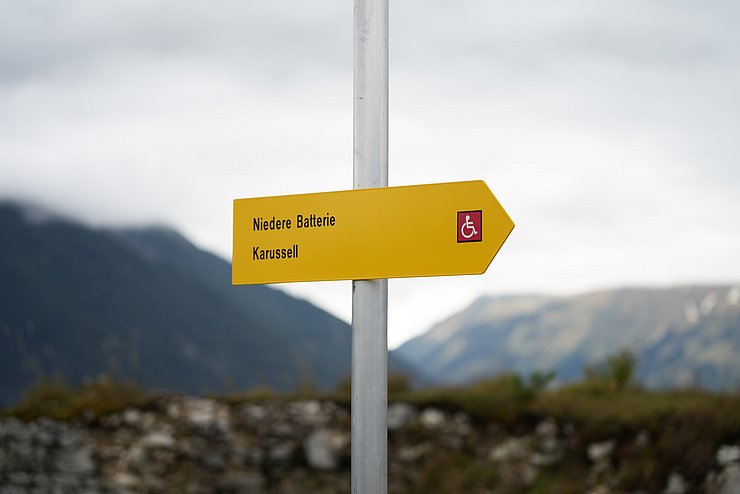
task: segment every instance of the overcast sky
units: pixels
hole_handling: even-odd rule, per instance
[[[625,285],[662,285],[692,282],[738,282],[740,273],[740,4],[736,0],[597,1],[391,0],[390,77],[390,186],[476,179],[484,179],[517,225],[486,274],[474,277],[390,280],[389,344],[395,346],[472,302],[478,295],[528,292],[567,293]],[[352,188],[352,4],[351,0],[219,1],[161,0],[0,0],[0,196],[35,201],[95,225],[171,224],[198,245],[231,259],[232,199]],[[308,299],[348,321],[351,316],[350,282],[286,284],[279,288]]]

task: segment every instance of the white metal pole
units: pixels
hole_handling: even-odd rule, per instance
[[[388,287],[386,279],[353,282],[352,329],[352,445],[351,470],[353,494],[385,494],[387,490],[387,321]],[[354,189],[388,186],[388,0],[354,0],[353,65],[354,153],[353,157]]]

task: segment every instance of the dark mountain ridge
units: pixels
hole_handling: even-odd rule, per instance
[[[327,390],[351,372],[351,330],[346,323],[308,303],[267,286],[231,286],[230,263],[196,247],[172,229],[156,228],[109,230],[91,228],[48,213],[44,209],[0,202],[0,401],[7,404],[16,400],[24,389],[40,377],[58,375],[72,384],[103,373],[122,379],[130,379],[146,387],[192,393],[217,392],[263,386],[285,391],[308,385]],[[411,372],[410,368],[391,355],[388,359],[392,368]]]

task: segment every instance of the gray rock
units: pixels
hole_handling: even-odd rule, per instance
[[[521,478],[525,485],[530,486],[536,481],[539,472],[538,469],[531,465],[527,464],[520,465],[520,474]]]
[[[142,492],[155,492],[157,493],[165,491],[165,480],[163,476],[149,476],[145,477],[140,485],[136,486],[137,491]]]
[[[538,436],[549,437],[556,436],[558,431],[558,426],[556,421],[551,418],[547,418],[539,423],[536,428],[536,433]]]
[[[30,432],[24,423],[18,419],[14,418],[9,418],[0,420],[0,440],[4,438],[11,438],[20,441],[26,441],[30,440],[31,436]]]
[[[425,408],[421,413],[420,417],[420,421],[426,429],[437,429],[441,428],[444,424],[446,420],[444,412],[435,408]]]
[[[688,487],[683,477],[677,472],[673,472],[669,477],[667,483],[664,493],[667,494],[686,494],[688,491]]]
[[[103,427],[107,429],[116,429],[120,427],[122,422],[121,414],[110,414],[112,415],[105,416],[100,418],[100,422]]]
[[[648,446],[651,442],[649,433],[648,432],[643,430],[639,432],[635,439],[635,446],[642,448]]]
[[[227,475],[222,479],[218,486],[219,492],[239,494],[259,494],[265,492],[265,484],[264,480],[260,474],[255,472],[236,472]]]
[[[426,443],[422,443],[417,445],[411,446],[402,446],[398,449],[397,456],[400,461],[405,462],[414,462],[428,453],[432,448],[430,444]]]
[[[328,471],[336,469],[338,465],[337,448],[337,441],[335,438],[335,433],[325,428],[320,428],[311,432],[304,443],[304,451],[308,465],[315,469]]]
[[[127,425],[131,427],[140,427],[142,419],[142,415],[140,411],[136,409],[129,408],[123,411],[121,418],[123,422]]]
[[[123,456],[126,450],[123,446],[115,444],[102,444],[98,443],[96,450],[97,455],[101,458],[101,461],[111,460],[116,459]]]
[[[206,485],[198,480],[193,482],[189,483],[185,489],[185,494],[213,494],[214,490],[212,486]]]
[[[13,443],[13,447],[9,452],[8,464],[10,468],[27,469],[33,468],[35,462],[34,459],[34,449],[31,443],[25,440]]]
[[[201,463],[203,467],[209,470],[214,471],[221,471],[225,469],[227,462],[227,454],[225,450],[216,449],[205,452],[201,457]]]
[[[716,454],[716,459],[718,463],[721,467],[726,467],[734,463],[740,462],[740,446],[730,445],[724,445],[719,448]]]
[[[469,417],[465,413],[459,412],[453,416],[451,423],[452,425],[452,432],[458,436],[467,436],[471,434],[472,428]]]
[[[325,425],[329,420],[329,414],[325,413],[320,402],[316,400],[293,402],[289,408],[290,415],[299,423],[310,426]]]
[[[718,494],[740,494],[740,466],[736,464],[733,464],[723,470],[720,474],[718,480]]]
[[[167,449],[175,447],[175,440],[170,432],[166,430],[156,430],[158,431],[153,431],[148,434],[142,439],[142,443],[145,447],[152,448],[162,448]]]
[[[140,425],[142,430],[147,430],[152,429],[156,425],[158,420],[156,414],[152,412],[144,412],[141,416],[141,420]]]
[[[48,491],[51,483],[50,477],[45,473],[34,473],[32,482],[35,486],[37,490]]]
[[[589,445],[587,451],[589,459],[594,463],[600,463],[608,460],[613,452],[617,442],[613,439]]]
[[[115,487],[121,488],[125,489],[133,487],[139,484],[140,478],[128,472],[116,472],[111,475],[109,480],[111,484]]]
[[[19,472],[13,472],[9,473],[8,478],[11,484],[18,486],[26,486],[30,485],[32,479],[30,475],[25,472],[21,471]]]
[[[44,417],[38,420],[37,425],[36,440],[38,444],[46,448],[47,448],[53,444],[56,438],[56,430],[55,423],[46,417]]]
[[[258,467],[262,465],[265,456],[264,452],[261,448],[253,446],[246,446],[244,447],[237,447],[233,448],[232,452],[234,456],[243,462],[252,466]]]
[[[141,445],[136,445],[129,448],[125,455],[125,461],[134,471],[138,472],[142,472],[146,470],[148,465],[148,460],[145,449]]]
[[[9,485],[0,485],[0,494],[27,494],[27,493],[26,489],[17,486]]]
[[[253,404],[248,404],[243,407],[241,411],[242,416],[246,418],[248,421],[252,421],[256,423],[259,423],[268,416],[268,412],[264,406]]]
[[[229,410],[226,406],[212,399],[187,397],[182,400],[183,413],[186,419],[190,424],[202,429],[215,429],[224,432],[230,431],[231,421]]]
[[[503,462],[518,461],[526,459],[530,454],[531,446],[530,444],[531,440],[527,437],[521,438],[510,438],[493,448],[488,456],[492,461],[499,462]]]
[[[95,470],[96,466],[92,458],[91,451],[86,445],[78,448],[58,453],[55,463],[56,469],[60,472],[83,475],[92,474]]]
[[[273,445],[269,448],[268,455],[268,460],[273,463],[288,463],[292,458],[295,451],[296,447],[292,442],[284,441]]]
[[[274,436],[284,438],[292,438],[297,436],[297,430],[291,423],[287,422],[280,422],[273,425],[271,432]]]
[[[80,441],[80,435],[79,431],[71,426],[64,426],[60,427],[57,435],[59,444],[62,448],[70,448],[76,446]]]
[[[84,484],[84,492],[89,494],[96,493],[101,491],[101,486],[99,480],[95,478],[88,478]]]
[[[540,453],[538,452],[533,454],[529,457],[528,462],[529,464],[536,467],[547,467],[551,466],[555,464],[562,459],[562,455],[556,452],[550,453]]]
[[[86,486],[80,491],[80,494],[102,494],[102,492],[99,488],[95,488]]]
[[[562,443],[557,437],[557,427],[553,421],[549,423],[555,426],[553,428],[548,425],[541,427],[543,423],[547,425],[547,421],[540,424],[537,429],[537,433],[536,437],[538,450],[549,457],[555,457],[562,454]]]
[[[192,435],[181,437],[177,442],[177,446],[176,450],[181,457],[196,460],[199,458],[199,452],[204,450],[207,446],[206,442],[203,438]]]
[[[52,486],[53,484],[52,492],[76,493],[82,491],[82,485],[78,476],[74,474],[66,473],[59,473],[52,477]]]
[[[389,431],[395,431],[400,430],[408,426],[416,417],[417,413],[415,408],[407,403],[401,403],[394,403],[389,406],[387,414],[387,425]]]
[[[214,400],[198,398],[187,398],[184,402],[185,417],[191,424],[202,427],[209,427],[215,424],[216,420],[216,403]]]
[[[182,415],[182,405],[178,402],[173,401],[168,403],[166,409],[166,413],[167,417],[171,419],[176,420],[180,419]]]

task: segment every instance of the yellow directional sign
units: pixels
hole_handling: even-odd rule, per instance
[[[472,274],[483,274],[515,225],[483,181],[460,182],[243,199],[234,200],[234,218],[232,280],[234,285],[331,280],[346,280]]]

